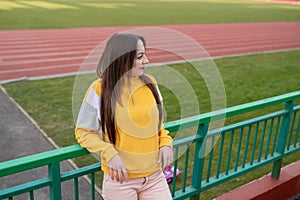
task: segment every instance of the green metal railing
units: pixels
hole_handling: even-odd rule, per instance
[[[224,110],[207,113],[167,123],[164,125],[170,132],[183,131],[197,127],[196,133],[191,136],[186,137],[174,141],[174,169],[180,168],[184,172],[179,176],[174,178],[170,186],[173,199],[183,199],[188,198],[195,199],[199,199],[201,192],[270,163],[273,163],[272,178],[279,179],[282,162],[284,157],[300,150],[300,139],[299,135],[300,127],[300,105],[295,105],[300,96],[300,91],[291,93],[254,102],[232,107]],[[91,199],[95,199],[95,172],[100,171],[100,163],[95,164],[62,173],[60,169],[60,163],[65,160],[75,158],[89,153],[86,149],[82,148],[78,145],[71,146],[0,163],[0,177],[6,176],[20,172],[44,166],[48,166],[48,177],[1,190],[0,191],[0,199],[13,199],[14,196],[28,192],[30,199],[34,199],[34,191],[45,187],[49,187],[51,200],[61,200],[61,186],[62,182],[73,179],[74,183],[74,196],[77,200],[79,196],[78,183],[78,178],[89,174],[91,178]],[[209,125],[212,121],[237,116],[254,111],[260,110],[284,103],[284,109],[228,125],[218,129],[209,130]]]

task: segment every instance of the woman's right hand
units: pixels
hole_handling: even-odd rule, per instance
[[[112,180],[116,179],[118,182],[123,183],[123,180],[128,181],[128,176],[127,169],[120,156],[117,153],[108,163],[108,164],[110,171],[110,176]]]

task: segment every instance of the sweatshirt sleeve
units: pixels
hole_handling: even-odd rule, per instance
[[[173,140],[169,135],[169,131],[165,129],[163,128],[165,127],[162,127],[161,132],[159,139],[159,146],[160,148],[164,146],[168,146],[172,147],[172,144]]]
[[[99,125],[100,117],[100,91],[96,89],[100,81],[95,81],[90,87],[87,92],[82,103],[78,116],[75,131],[75,135],[78,142],[81,146],[85,148],[89,151],[100,155],[103,161],[108,162],[112,158],[118,153],[117,151],[111,143],[106,142],[102,140],[102,133],[101,129]]]

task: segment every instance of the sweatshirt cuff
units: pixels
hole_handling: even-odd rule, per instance
[[[160,148],[164,146],[170,146],[172,149],[173,145],[173,139],[169,136],[165,137],[164,137],[160,139],[159,148]]]
[[[112,145],[109,147],[104,151],[103,152],[101,156],[102,160],[107,163],[117,154],[118,154],[117,150],[115,149],[113,145]]]
[[[160,148],[164,146],[168,146],[172,148],[173,148],[172,141],[173,140],[170,141],[166,142],[168,141],[162,142],[160,143],[159,148]]]

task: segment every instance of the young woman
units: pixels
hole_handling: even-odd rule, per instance
[[[141,200],[172,199],[169,189],[161,168],[165,168],[173,162],[172,139],[168,134],[168,131],[164,129],[162,119],[162,98],[154,78],[144,74],[144,66],[149,62],[146,55],[146,45],[143,37],[137,35],[122,33],[115,34],[108,40],[98,65],[97,73],[100,78],[92,83],[85,96],[78,116],[77,125],[75,131],[76,138],[80,145],[88,149],[89,151],[100,155],[104,174],[102,193],[104,199],[109,200],[125,199],[128,200]]]

